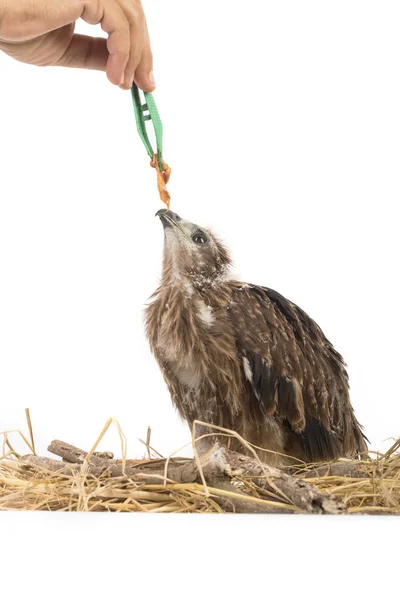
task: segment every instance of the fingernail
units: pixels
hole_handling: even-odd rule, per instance
[[[152,70],[149,74],[148,78],[149,82],[152,87],[156,87],[156,84],[153,72]]]

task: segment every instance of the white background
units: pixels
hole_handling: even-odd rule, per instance
[[[399,320],[398,225],[400,137],[399,30],[400,6],[395,2],[344,1],[326,2],[203,0],[200,4],[179,0],[149,1],[145,4],[155,58],[156,100],[164,125],[165,159],[173,168],[170,186],[172,208],[189,220],[213,227],[232,249],[237,273],[243,280],[272,287],[300,305],[316,320],[349,364],[353,404],[374,449],[386,449],[392,436],[400,436],[400,410],[398,376],[400,324]],[[0,431],[24,426],[23,408],[30,406],[38,450],[44,453],[51,438],[60,438],[88,449],[109,416],[117,417],[129,441],[129,456],[142,455],[143,447],[136,439],[145,436],[147,425],[152,425],[152,445],[166,455],[191,440],[186,426],[179,421],[143,334],[142,311],[160,275],[163,233],[154,213],[160,208],[154,173],[136,131],[130,93],[111,87],[103,73],[29,67],[0,54],[0,166]],[[322,549],[324,537],[313,548],[309,519],[294,525],[294,517],[271,527],[271,520],[229,521],[243,547],[231,551],[242,557],[244,544],[260,542],[271,550],[279,536],[280,552],[298,556],[308,538],[313,556]],[[361,539],[359,520],[338,521],[322,530],[340,558],[344,538],[355,545],[347,560],[365,557],[366,541]],[[192,520],[191,541],[172,535],[171,554],[178,560],[196,546],[208,553],[208,541],[218,534],[214,526],[202,537],[204,521]],[[118,435],[112,430],[102,446],[118,452]],[[168,516],[149,531],[170,535]],[[26,528],[27,516],[11,516],[7,526]],[[96,29],[79,23],[78,30],[92,33]],[[342,537],[331,534],[343,522]],[[146,523],[134,530],[146,536]],[[120,548],[116,539],[107,553]],[[159,556],[155,538],[152,558]]]

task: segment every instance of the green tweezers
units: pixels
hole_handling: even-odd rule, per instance
[[[163,171],[162,140],[162,133],[163,127],[152,93],[146,92],[142,92],[144,95],[144,104],[142,102],[139,89],[135,83],[134,83],[131,89],[137,127],[138,132],[151,159],[157,154],[157,158],[160,171]],[[149,139],[146,128],[146,121],[150,120],[152,121],[154,129],[156,141],[156,153],[154,152]]]

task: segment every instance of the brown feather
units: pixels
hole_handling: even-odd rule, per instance
[[[228,275],[229,253],[210,231],[201,230],[208,240],[201,249],[191,245],[191,237],[198,227],[182,220],[172,213],[178,224],[167,228],[162,281],[146,311],[146,330],[150,345],[165,378],[174,404],[181,415],[190,425],[197,419],[235,430],[249,441],[270,451],[284,453],[306,461],[328,460],[342,456],[354,456],[366,449],[365,439],[350,402],[347,372],[342,358],[312,319],[297,306],[273,290],[230,280]],[[262,459],[273,464],[291,462],[269,452],[259,452]],[[237,441],[231,440],[231,448],[243,451]],[[220,438],[222,444],[228,438]]]

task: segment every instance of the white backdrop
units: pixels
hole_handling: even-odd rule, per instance
[[[245,280],[275,288],[309,312],[348,361],[354,409],[374,448],[388,448],[387,437],[400,435],[400,409],[398,379],[400,323],[397,315],[399,298],[398,235],[400,107],[399,64],[400,60],[399,3],[349,0],[330,2],[203,0],[200,4],[183,0],[147,0],[146,7],[155,58],[156,99],[165,128],[165,158],[173,168],[170,186],[172,208],[190,220],[214,227],[232,249],[238,274]],[[129,440],[129,456],[142,455],[143,448],[136,438],[145,436],[147,424],[153,426],[152,444],[166,455],[190,440],[189,432],[177,417],[144,336],[141,312],[160,275],[163,233],[154,213],[160,208],[154,174],[136,131],[130,93],[113,88],[102,73],[38,68],[22,65],[0,54],[0,166],[0,431],[24,426],[23,408],[31,407],[38,451],[44,452],[50,439],[61,438],[86,448],[92,445],[108,416],[117,416]],[[192,520],[191,534],[205,557],[213,527],[203,538],[200,523]],[[260,520],[238,520],[234,524],[243,545],[255,525],[259,537]],[[283,518],[281,527],[269,528],[269,548],[292,526]],[[168,538],[171,556],[182,557],[182,536]],[[118,453],[118,437],[113,430],[103,446]],[[330,537],[329,548],[341,554],[343,536]],[[171,522],[159,519],[156,527],[167,536]],[[309,555],[306,550],[296,557],[296,569]],[[352,566],[362,546],[363,541],[348,558]],[[96,553],[89,552],[85,565],[96,564]],[[93,28],[80,23],[77,30],[92,32]],[[379,563],[374,563],[374,575],[379,576]],[[297,585],[295,576],[286,586]],[[301,534],[303,547],[309,536]]]
[[[203,2],[201,11],[181,0],[150,1],[146,5],[155,58],[156,100],[164,123],[165,157],[173,169],[170,185],[173,209],[191,220],[214,227],[232,249],[238,274],[245,280],[275,288],[309,312],[348,361],[355,410],[375,448],[385,449],[387,437],[400,435],[398,374],[400,324],[397,313],[399,287],[398,266],[399,242],[397,212],[399,193],[400,86],[399,81],[400,38],[396,20],[400,12],[396,3],[347,2],[315,3]],[[160,275],[163,233],[154,213],[161,207],[148,157],[136,132],[130,94],[110,86],[103,73],[28,67],[0,54],[1,84],[0,318],[0,431],[24,425],[23,407],[30,406],[40,451],[56,436],[87,448],[110,415],[118,418],[130,442],[131,456],[144,451],[137,441],[151,424],[153,445],[166,454],[189,441],[189,432],[176,415],[143,333],[142,310]],[[105,446],[118,451],[117,435],[111,432]],[[92,27],[80,23],[78,30],[92,32]]]

